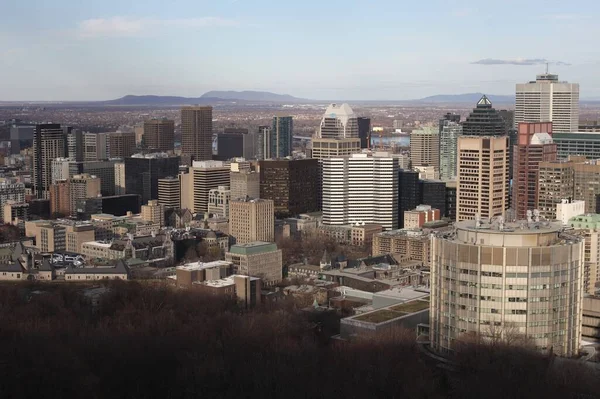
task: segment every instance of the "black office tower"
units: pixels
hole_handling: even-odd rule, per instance
[[[125,158],[125,172],[126,194],[137,194],[141,196],[142,204],[146,204],[148,200],[158,199],[158,180],[164,178],[178,175],[180,158],[177,156],[166,156],[163,152],[157,154],[135,155],[131,157]]]
[[[359,137],[361,141],[361,148],[369,148],[371,143],[369,143],[371,136],[371,122],[370,118],[364,117],[358,117],[357,119],[358,125]]]
[[[400,229],[404,227],[404,212],[406,211],[415,209],[418,204],[419,206],[419,173],[411,170],[399,170],[399,192],[398,221]]]
[[[446,217],[452,221],[456,221],[456,209],[457,193],[456,182],[450,182],[446,184],[446,188],[445,192],[446,196],[446,213],[442,216]]]
[[[77,216],[79,220],[90,220],[92,215],[104,213],[116,216],[125,216],[129,211],[135,214],[140,213],[141,209],[141,203],[140,196],[135,194],[126,194],[124,195],[119,195],[103,197],[81,199],[77,201]]]
[[[440,215],[446,215],[446,183],[439,180],[419,180],[419,194],[420,204],[426,205],[430,205],[432,208],[440,210]]]
[[[500,113],[493,108],[490,100],[484,95],[478,102],[476,107],[463,123],[463,135],[480,136],[502,136],[508,134],[506,127],[505,122]]]
[[[225,128],[224,132],[217,134],[217,159],[225,161],[234,158],[244,156],[244,136],[248,134],[248,129]]]

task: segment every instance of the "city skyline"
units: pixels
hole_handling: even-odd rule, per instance
[[[353,7],[338,0],[318,5],[311,1],[295,4],[234,0],[215,3],[180,1],[176,7],[166,8],[162,2],[126,3],[111,1],[93,5],[60,0],[53,9],[36,0],[9,3],[5,10],[6,22],[0,29],[0,46],[6,50],[0,72],[5,78],[0,86],[5,101],[85,101],[114,99],[128,94],[141,95],[150,94],[195,97],[212,90],[260,90],[319,100],[408,100],[432,95],[476,92],[512,94],[517,83],[524,83],[545,70],[548,61],[550,70],[568,81],[582,84],[582,99],[600,98],[600,82],[594,73],[600,60],[588,52],[598,27],[593,23],[600,10],[600,5],[584,0],[569,3],[530,1],[517,7],[503,7],[501,15],[493,4],[466,1],[448,2],[436,1],[426,4],[397,4],[383,0],[377,8],[359,4]],[[22,62],[32,56],[44,60],[43,64]],[[195,40],[203,44],[195,51],[188,50]],[[282,68],[281,50],[286,54]],[[366,25],[360,21],[378,21]]]

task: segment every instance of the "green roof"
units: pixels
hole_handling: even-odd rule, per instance
[[[558,141],[579,140],[584,140],[588,141],[592,140],[596,140],[600,141],[600,132],[581,132],[577,133],[553,133],[552,136],[553,141]]]
[[[253,255],[277,251],[277,245],[274,243],[270,243],[257,241],[245,244],[237,244],[232,246],[229,252],[234,254],[243,255]]]
[[[407,316],[407,315],[425,310],[429,308],[429,301],[419,299],[411,301],[363,314],[353,317],[353,320],[376,324],[386,322],[398,318]]]
[[[595,229],[600,228],[600,214],[587,214],[573,217],[569,220],[568,224],[575,228],[582,228]]]

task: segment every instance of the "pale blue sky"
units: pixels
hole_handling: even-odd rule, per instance
[[[561,79],[581,83],[581,98],[600,97],[600,55],[598,49],[600,2],[592,0],[513,0],[491,1],[441,0],[412,1],[404,0],[341,1],[207,0],[79,0],[2,0],[0,32],[0,100],[98,100],[115,98],[128,94],[148,94],[198,96],[209,90],[263,90],[315,99],[381,100],[418,98],[435,94],[454,94],[478,91],[495,94],[512,94],[516,83],[532,79],[545,68],[542,60],[551,60],[550,70],[559,74]]]

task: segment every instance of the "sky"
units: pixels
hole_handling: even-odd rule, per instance
[[[139,95],[151,94],[197,97],[210,90],[260,90],[319,100],[400,100],[420,98],[431,95],[482,92],[490,94],[513,94],[517,83],[532,80],[549,65],[550,72],[559,74],[560,79],[580,83],[581,98],[600,98],[600,57],[596,38],[600,36],[600,2],[595,0],[513,0],[491,1],[432,0],[420,1],[396,0],[346,1],[284,0],[117,0],[88,1],[62,0],[3,0],[0,30],[0,101],[27,101],[108,100],[130,94]]]

